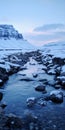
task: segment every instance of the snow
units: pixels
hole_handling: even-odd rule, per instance
[[[57,95],[62,91],[56,90],[54,90],[50,92],[50,95],[54,95],[53,94]]]
[[[2,68],[5,68],[7,72],[11,69],[10,68],[9,64],[5,63],[6,64],[0,64],[1,69]]]
[[[0,78],[0,83],[2,83],[2,80]]]
[[[3,57],[5,57],[5,55],[8,55],[15,52],[19,52],[24,51],[22,52],[33,50],[35,49],[35,47],[27,41],[25,40],[24,39],[22,35],[23,34],[20,34],[12,25],[8,25],[7,24],[3,25],[0,25],[0,59]]]
[[[52,57],[59,57],[57,58],[61,57],[59,58],[64,59],[65,57],[65,42],[57,42],[53,43],[49,43],[47,44],[42,47],[41,48],[41,49],[43,53],[43,55],[50,54],[54,56]]]
[[[29,97],[29,99],[28,97],[26,102],[33,101],[37,100],[36,99],[35,97]]]
[[[60,81],[65,80],[65,76],[59,76],[56,78],[62,80]]]
[[[62,68],[61,73],[65,73],[65,65],[63,65]]]
[[[40,65],[36,62],[38,61],[36,61],[32,58],[30,58],[30,61],[25,64],[24,67],[24,68],[28,68],[22,71],[19,71],[18,74],[27,74],[28,77],[32,77],[32,74],[36,74],[39,73],[40,75],[41,71],[43,74],[43,70],[40,69],[44,66],[42,65]]]
[[[33,49],[35,47],[29,43],[25,40],[17,40],[13,38],[9,39],[11,40],[6,39],[8,40],[0,39],[0,50],[11,49],[9,50],[14,49],[23,49],[21,50],[26,49]]]

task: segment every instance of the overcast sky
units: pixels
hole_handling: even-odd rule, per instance
[[[17,29],[21,32],[27,32],[31,30],[37,26],[40,26],[45,24],[54,23],[63,23],[64,25],[65,21],[65,0],[0,0],[0,24],[13,24],[16,28]]]

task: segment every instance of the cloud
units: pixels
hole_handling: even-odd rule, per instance
[[[65,25],[61,24],[51,24],[49,25],[50,24],[39,27],[38,28],[33,30],[34,31],[29,32],[26,34],[25,35],[26,39],[28,39],[28,41],[35,45],[41,46],[42,45],[47,44],[45,43],[56,42],[60,41],[59,42],[61,41],[65,41]]]
[[[39,27],[37,27],[32,31],[41,32],[53,30],[61,29],[65,28],[65,25],[63,24],[47,24]]]

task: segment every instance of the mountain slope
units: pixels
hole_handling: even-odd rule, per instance
[[[15,29],[12,25],[0,25],[0,49],[33,49],[34,47],[34,46],[30,44],[30,43],[25,40],[24,39],[22,35],[23,34],[21,34],[16,30]]]

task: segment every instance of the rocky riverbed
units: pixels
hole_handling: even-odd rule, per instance
[[[54,54],[47,52],[48,53],[44,53],[44,51],[36,50],[38,51],[34,51],[22,53],[21,52],[19,53],[12,54],[8,56],[1,59],[0,64],[0,129],[3,130],[14,130],[12,129],[19,130],[64,130],[65,120],[64,121],[65,117],[65,58],[63,57],[57,57],[53,55]]]

